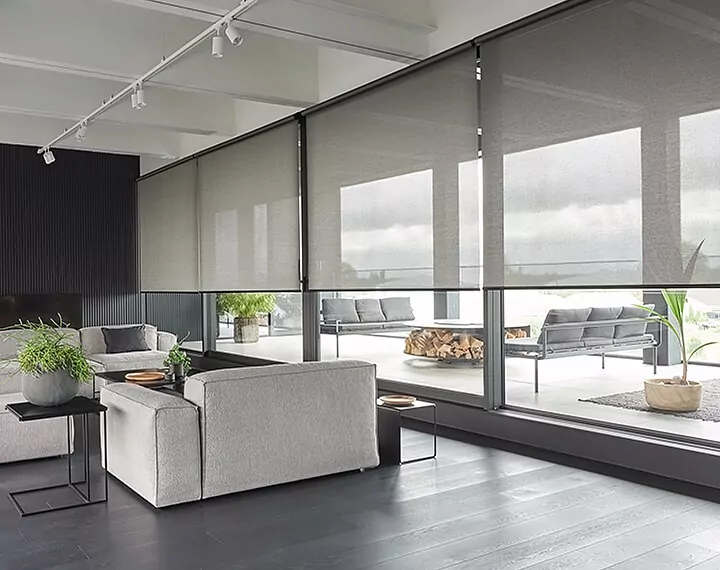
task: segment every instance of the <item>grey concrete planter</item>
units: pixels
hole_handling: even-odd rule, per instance
[[[255,343],[259,341],[259,322],[257,318],[250,318],[236,317],[234,320],[234,343]]]
[[[58,371],[50,373],[46,373],[35,376],[27,375],[23,375],[22,382],[22,391],[23,395],[28,402],[39,406],[52,407],[61,405],[69,401],[77,395],[80,387],[78,381],[74,379],[65,371]]]

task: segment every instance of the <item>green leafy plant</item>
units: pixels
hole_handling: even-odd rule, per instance
[[[80,347],[73,343],[68,332],[60,329],[69,325],[62,321],[62,317],[58,314],[58,321],[51,320],[49,324],[42,322],[21,322],[10,329],[9,336],[18,342],[19,348],[17,356],[6,360],[19,362],[19,371],[31,376],[60,371],[65,371],[75,380],[84,384],[92,380],[93,372]]]
[[[268,293],[224,293],[217,296],[217,308],[218,314],[228,314],[234,317],[245,318],[255,318],[262,313],[269,313],[274,310],[276,302],[275,295]]]
[[[687,304],[687,290],[670,290],[664,289],[661,293],[670,313],[672,319],[644,305],[635,305],[651,314],[651,319],[659,322],[672,332],[678,341],[680,347],[682,363],[682,375],[679,382],[682,385],[688,385],[688,363],[696,353],[706,347],[717,343],[713,342],[702,343],[690,351],[690,340],[686,337],[685,324],[685,316]],[[683,275],[685,281],[689,282],[692,277],[700,252],[705,240],[702,240],[691,257]]]
[[[185,372],[189,370],[191,363],[190,357],[187,354],[181,347],[185,340],[189,337],[190,333],[188,332],[183,338],[175,344],[173,346],[168,353],[168,355],[164,361],[164,365],[167,366],[182,365]]]

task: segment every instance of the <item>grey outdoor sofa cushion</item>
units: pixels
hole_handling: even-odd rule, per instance
[[[602,321],[609,321],[618,319],[622,311],[623,307],[592,307],[587,322]],[[615,331],[615,326],[610,325],[606,326],[589,326],[585,328],[583,338],[584,340],[588,338],[597,339],[613,339]]]
[[[370,298],[368,299],[355,299],[355,305],[356,311],[359,317],[360,322],[370,322],[372,323],[385,322],[386,318],[381,308],[380,302],[378,299]]]
[[[357,313],[354,299],[340,298],[326,298],[321,300],[323,319],[326,323],[336,322],[349,323],[359,323],[360,319]]]
[[[583,309],[554,309],[549,311],[542,326],[549,325],[571,323],[581,323],[587,321],[591,311],[590,307]],[[547,343],[551,344],[571,342],[576,342],[582,339],[584,328],[579,326],[575,328],[542,332],[538,341],[539,344],[543,344],[544,334],[547,334]]]
[[[396,322],[403,321],[411,321],[415,319],[415,316],[411,305],[410,298],[406,297],[392,297],[380,299],[381,307],[387,321],[392,321]]]
[[[636,323],[625,325],[619,325],[615,326],[614,339],[620,339],[645,335],[647,328],[647,322],[643,323]],[[622,319],[631,319],[644,318],[649,316],[648,312],[642,308],[630,306],[627,306],[622,308],[619,318]],[[653,310],[654,305],[646,305]]]

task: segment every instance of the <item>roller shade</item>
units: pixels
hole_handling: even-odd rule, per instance
[[[292,121],[202,156],[198,159],[201,287],[202,291],[299,291],[299,156],[297,123]]]
[[[720,200],[720,154],[717,150],[720,121],[720,43],[714,39],[720,22],[720,4],[710,0],[593,1],[539,24],[482,44],[481,81],[485,209],[488,220],[500,220],[485,230],[486,285],[492,287],[657,286],[690,284],[682,272],[698,242],[706,240],[692,283],[714,283],[720,279]]]
[[[190,161],[138,181],[138,209],[141,275],[141,289],[145,292],[196,292],[198,288],[198,243],[196,193],[196,161]]]
[[[480,285],[480,194],[478,152],[478,100],[475,48],[467,49],[308,115],[307,120],[309,251],[309,289],[333,291],[368,289],[473,289]]]

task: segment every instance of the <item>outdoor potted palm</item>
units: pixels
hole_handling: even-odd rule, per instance
[[[234,318],[234,342],[239,343],[253,343],[259,341],[259,324],[258,315],[270,313],[275,309],[275,295],[268,293],[224,293],[217,296],[217,308],[218,314],[228,314]]]
[[[637,305],[650,314],[652,319],[665,326],[675,337],[679,343],[682,362],[682,375],[671,378],[653,378],[645,380],[644,389],[646,402],[651,408],[663,411],[678,412],[689,412],[696,411],[700,406],[702,398],[702,387],[700,383],[688,380],[688,364],[695,354],[704,348],[716,343],[708,342],[700,345],[693,350],[689,351],[689,344],[685,329],[685,313],[687,298],[687,290],[662,290],[661,292],[670,313],[670,317],[663,315],[647,306]],[[685,281],[688,282],[692,276],[704,240],[698,246],[692,256],[684,273]]]
[[[69,401],[78,394],[80,383],[86,383],[92,380],[93,372],[80,347],[72,341],[67,331],[62,328],[67,326],[60,317],[58,322],[52,321],[49,325],[41,321],[37,323],[27,322],[14,326],[10,334],[17,342],[19,349],[16,356],[8,360],[17,361],[19,365],[18,373],[22,373],[22,393],[27,401],[38,406],[59,406]]]

